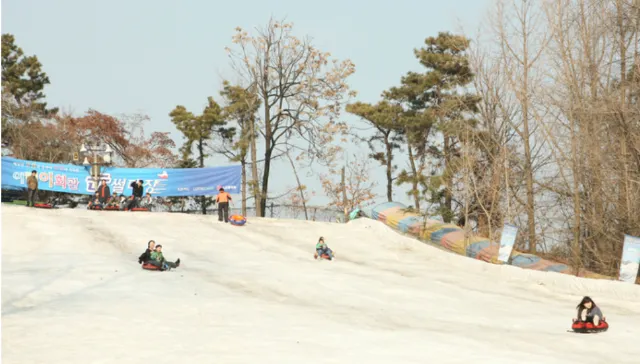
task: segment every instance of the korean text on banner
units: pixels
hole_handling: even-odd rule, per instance
[[[215,195],[221,186],[229,193],[239,193],[241,181],[241,165],[204,168],[180,169],[134,168],[120,168],[102,167],[100,179],[106,181],[112,193],[131,195],[132,191],[131,183],[138,180],[143,180],[144,193],[148,192],[155,196],[188,196]],[[90,173],[90,167],[64,164],[47,163],[23,160],[7,157],[2,157],[2,186],[26,187],[26,180],[32,170],[36,170],[40,190],[81,194],[94,194],[97,187]]]
[[[498,256],[498,260],[502,262],[507,263],[510,257],[516,240],[518,229],[516,226],[509,224],[504,224],[500,244]]]
[[[640,265],[640,237],[636,237],[628,235],[625,235],[621,265],[620,264],[619,280],[631,283],[635,283]]]

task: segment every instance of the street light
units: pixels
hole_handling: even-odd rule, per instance
[[[106,165],[111,165],[112,161],[112,157],[113,149],[107,144],[102,142],[99,138],[93,137],[89,137],[81,146],[79,152],[84,156],[83,165],[87,166],[91,166],[91,176],[93,177],[97,189],[101,173],[101,166]],[[101,157],[101,161],[99,161],[99,157]]]

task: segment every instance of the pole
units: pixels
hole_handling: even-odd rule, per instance
[[[99,186],[99,177],[100,179],[99,172],[99,167],[97,159],[97,154],[94,150],[93,153],[93,158],[92,173],[94,176],[94,181],[96,190],[96,192]]]
[[[341,182],[342,194],[343,202],[344,218],[344,222],[345,224],[348,220],[347,201],[346,187],[345,178],[345,168],[343,165],[341,172]]]

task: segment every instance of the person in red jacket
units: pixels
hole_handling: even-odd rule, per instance
[[[101,180],[101,183],[97,191],[99,200],[102,205],[106,205],[106,204],[109,200],[111,196],[110,191],[110,189],[105,180]]]
[[[229,193],[225,192],[224,188],[220,188],[219,193],[216,198],[216,202],[218,203],[218,213],[219,221],[223,221],[223,218],[225,223],[228,223],[228,217],[229,203],[232,199]]]

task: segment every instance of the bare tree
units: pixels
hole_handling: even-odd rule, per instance
[[[361,208],[373,203],[377,195],[373,192],[378,183],[370,179],[370,163],[371,159],[360,156],[353,156],[351,161],[348,161],[345,166],[338,168],[330,168],[327,173],[323,173],[320,177],[325,193],[330,200],[329,206],[334,207],[342,211],[346,211],[345,214],[353,210],[357,207]],[[334,179],[338,177],[337,181]]]
[[[638,36],[638,12],[633,9],[634,0],[596,0],[584,1],[564,0],[548,3],[545,9],[553,40],[548,51],[550,60],[547,74],[553,81],[546,93],[545,101],[553,110],[553,122],[544,128],[547,139],[551,141],[561,178],[549,187],[566,206],[567,224],[571,231],[570,239],[572,263],[577,270],[583,266],[607,274],[614,274],[620,259],[622,239],[625,233],[637,233],[639,202],[638,190],[632,182],[640,167],[633,159],[637,144],[638,120],[637,105],[630,98],[639,83],[627,74],[634,69],[628,62],[638,56],[629,57],[628,50],[638,48],[631,44]]]
[[[535,106],[533,96],[541,81],[540,74],[536,68],[542,60],[543,53],[549,40],[542,23],[542,13],[538,3],[530,0],[514,0],[509,6],[503,1],[497,2],[496,15],[494,23],[495,30],[500,40],[500,53],[503,59],[503,65],[508,75],[509,84],[519,104],[520,121],[512,125],[522,143],[523,156],[522,161],[522,170],[525,181],[525,189],[526,199],[523,203],[526,207],[528,241],[529,251],[535,254],[537,247],[536,203],[535,199],[534,178],[537,155],[540,149],[536,150],[535,137],[536,128],[532,110]]]
[[[255,36],[250,36],[248,32],[238,27],[233,38],[234,49],[227,48],[233,68],[244,82],[254,87],[262,106],[259,116],[260,127],[256,131],[264,140],[264,162],[259,200],[260,212],[264,216],[269,187],[269,179],[276,150],[281,146],[297,148],[310,156],[310,160],[323,159],[338,133],[346,131],[346,127],[338,118],[342,107],[355,92],[349,90],[346,80],[356,70],[354,65],[349,59],[341,62],[330,59],[330,54],[315,48],[309,38],[299,39],[292,34],[292,24],[271,19],[266,27],[257,30]]]
[[[496,230],[501,229],[505,221],[512,222],[512,217],[510,179],[514,177],[508,173],[515,161],[509,155],[515,155],[517,143],[514,125],[519,124],[516,120],[518,103],[510,89],[508,75],[504,70],[504,59],[500,54],[496,55],[492,54],[492,43],[487,44],[478,38],[470,53],[470,64],[475,75],[473,85],[475,91],[479,98],[476,129],[470,141],[473,152],[467,156],[467,162],[471,167],[470,176],[471,200],[469,204],[471,218],[477,222],[477,233],[492,238]],[[484,34],[481,28],[477,34]]]

